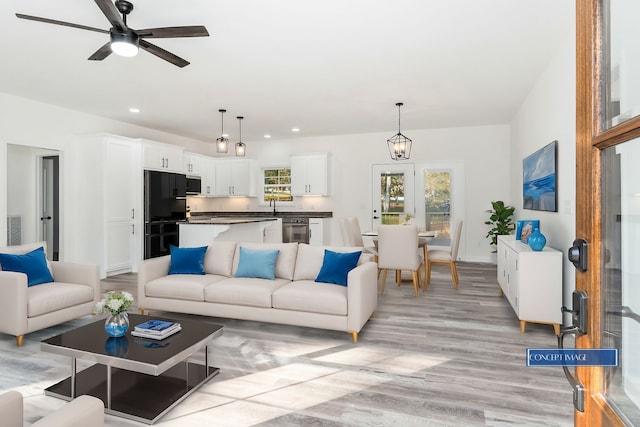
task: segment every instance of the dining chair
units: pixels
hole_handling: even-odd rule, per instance
[[[451,237],[451,242],[449,247],[442,249],[429,249],[427,252],[425,279],[423,290],[424,291],[430,282],[432,264],[446,264],[450,266],[451,273],[454,286],[457,290],[459,280],[456,263],[463,222],[461,219],[453,222]]]
[[[348,217],[347,219],[352,235],[353,242],[355,247],[363,247],[365,251],[374,255],[377,256],[378,252],[377,247],[373,246],[365,246],[362,236],[362,231],[357,217]]]
[[[418,233],[417,226],[413,225],[380,225],[378,228],[378,267],[383,273],[381,293],[384,293],[387,271],[390,269],[400,273],[403,269],[411,271],[414,291],[417,298],[419,294],[418,289],[420,286],[420,276],[419,272],[423,262],[422,252],[418,246]],[[399,275],[396,273],[396,280],[400,286]]]

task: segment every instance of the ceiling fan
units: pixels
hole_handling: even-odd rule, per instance
[[[139,47],[154,55],[179,67],[185,67],[189,62],[157,46],[146,41],[145,38],[168,38],[191,37],[205,37],[210,35],[204,26],[190,26],[168,27],[134,30],[127,26],[127,16],[133,9],[133,4],[125,0],[116,0],[115,4],[110,0],[95,0],[95,2],[112,25],[111,30],[106,30],[62,21],[16,13],[18,18],[65,26],[86,30],[110,34],[110,40],[87,59],[100,61],[106,58],[113,52],[122,56],[136,56]]]

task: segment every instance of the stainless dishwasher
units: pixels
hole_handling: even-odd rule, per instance
[[[309,222],[308,218],[283,218],[282,222],[283,238],[283,243],[295,242],[302,243],[309,243]]]

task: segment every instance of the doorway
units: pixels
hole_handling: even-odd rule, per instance
[[[372,169],[372,229],[377,229],[378,225],[383,224],[401,224],[406,220],[415,216],[415,164],[373,164]]]
[[[58,260],[60,256],[60,161],[59,151],[21,145],[7,144],[7,166],[6,170],[7,188],[7,216],[12,226],[7,230],[12,234],[8,242],[13,245],[32,243],[43,241],[47,241],[47,258],[51,260]]]

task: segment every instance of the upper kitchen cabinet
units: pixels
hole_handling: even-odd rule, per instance
[[[328,175],[328,153],[317,153],[315,154],[300,154],[291,156],[291,191],[293,196],[325,196],[329,195]]]
[[[205,169],[205,165],[207,158],[201,155],[193,153],[183,152],[183,173],[188,176],[198,176],[202,177]]]
[[[245,196],[252,197],[256,196],[257,162],[252,159],[220,159],[215,161],[215,180],[216,196]]]
[[[144,169],[156,170],[179,173],[183,173],[183,147],[151,141],[146,140],[142,140],[143,152],[143,165]]]

